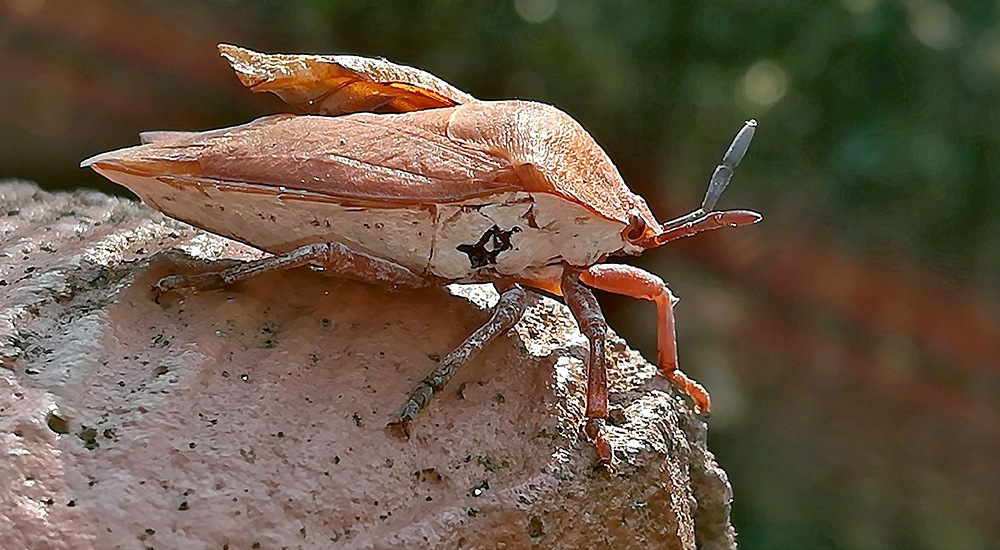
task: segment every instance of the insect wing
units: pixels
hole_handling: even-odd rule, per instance
[[[265,54],[227,44],[219,44],[220,54],[229,61],[241,82],[255,92],[272,92],[301,113],[336,115],[359,112],[404,112],[453,106],[474,101],[475,98],[425,71],[392,63],[384,59],[345,55],[311,55]]]
[[[440,109],[393,115],[356,114],[343,117],[272,115],[238,127],[195,133],[153,133],[151,143],[101,154],[83,162],[82,166],[93,166],[113,180],[115,172],[138,176],[179,178],[183,180],[212,180],[234,186],[261,187],[338,200],[345,203],[374,205],[429,204],[453,202],[518,188],[520,184],[510,162],[502,157],[457,143],[434,129],[443,126],[450,110]]]

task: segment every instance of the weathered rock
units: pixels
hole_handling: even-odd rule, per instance
[[[415,421],[411,441],[385,428],[415,383],[487,316],[484,308],[498,299],[490,287],[479,285],[421,292],[390,292],[374,286],[329,278],[307,269],[263,276],[226,290],[154,301],[149,286],[168,273],[205,269],[207,260],[256,258],[257,251],[168,219],[136,203],[91,192],[48,194],[27,183],[0,183],[0,463],[0,535],[4,548],[668,548],[734,548],[729,512],[732,489],[705,446],[705,428],[648,363],[616,337],[610,347],[612,402],[618,424],[610,428],[620,464],[614,473],[593,469],[594,452],[580,433],[583,399],[585,342],[564,306],[548,298],[536,298],[514,332],[482,353]]]

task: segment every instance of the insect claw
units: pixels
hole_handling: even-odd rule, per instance
[[[610,472],[614,472],[613,455],[613,450],[611,445],[605,436],[604,431],[604,419],[598,418],[589,418],[585,424],[583,430],[586,436],[591,440],[598,458],[598,460],[594,467],[595,471],[601,468],[605,468]]]
[[[606,472],[609,474],[613,474],[618,470],[612,461],[599,460],[594,463],[592,467],[591,472],[596,474],[597,472],[602,471]]]
[[[165,296],[177,290],[178,286],[176,283],[181,277],[177,275],[168,275],[158,280],[155,284],[151,285],[150,289],[152,293],[154,302],[160,305],[163,305],[163,300]]]
[[[401,417],[397,420],[388,422],[385,427],[393,431],[397,431],[403,435],[407,441],[410,440],[410,430],[409,428],[410,420],[405,418]]]
[[[222,288],[227,283],[221,273],[212,272],[187,275],[169,275],[162,278],[156,283],[152,287],[155,298],[159,304],[159,298],[167,294],[178,294],[183,295]]]

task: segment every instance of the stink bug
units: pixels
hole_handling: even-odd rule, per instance
[[[158,292],[205,289],[230,284],[262,272],[310,265],[331,274],[402,288],[417,288],[454,283],[492,282],[502,295],[490,319],[452,352],[413,391],[394,422],[408,434],[409,423],[461,366],[471,361],[482,348],[517,323],[526,305],[526,287],[562,296],[590,343],[585,433],[594,442],[600,462],[609,465],[613,453],[602,430],[608,411],[605,347],[607,325],[591,287],[655,302],[657,309],[658,368],[661,374],[692,399],[696,413],[709,412],[709,394],[678,368],[672,307],[675,299],[661,278],[632,266],[604,263],[610,256],[633,255],[706,230],[756,223],[759,213],[712,210],[750,144],[756,123],[750,119],[738,134],[713,175],[700,209],[660,224],[643,199],[628,188],[611,160],[585,129],[567,114],[549,105],[527,101],[481,101],[423,71],[377,59],[349,56],[267,55],[229,45],[220,45],[221,52],[250,90],[274,92],[299,112],[264,117],[240,126],[202,132],[153,132],[141,134],[142,145],[97,155],[81,163],[137,193],[147,205],[191,225],[256,247],[274,255],[211,274],[169,276],[156,283]]]

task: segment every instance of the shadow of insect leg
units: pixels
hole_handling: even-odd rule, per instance
[[[695,413],[706,414],[710,412],[710,398],[708,392],[696,381],[690,378],[679,369],[674,324],[673,305],[677,300],[672,294],[664,281],[658,276],[633,266],[618,264],[601,264],[590,267],[580,274],[580,280],[587,285],[610,292],[635,298],[653,301],[657,308],[657,339],[658,345],[657,364],[661,375],[668,379],[674,386],[693,400]]]
[[[233,284],[266,272],[291,269],[307,265],[318,265],[329,275],[379,284],[394,288],[419,288],[431,286],[431,279],[419,275],[402,265],[354,250],[338,242],[307,244],[287,253],[244,263],[219,271],[199,274],[166,276],[154,285],[154,290],[159,294],[168,292],[209,290]]]
[[[409,424],[420,410],[427,406],[434,394],[442,390],[458,369],[473,360],[485,346],[510,329],[519,321],[527,305],[527,292],[518,285],[513,285],[502,292],[500,299],[489,320],[454,350],[441,360],[439,366],[416,386],[409,399],[402,408],[396,421],[388,423],[389,427],[398,427],[409,438]]]
[[[608,390],[605,346],[608,327],[600,306],[592,291],[580,282],[581,270],[567,268],[564,272],[561,284],[564,299],[577,322],[581,331],[588,339],[590,346],[587,380],[585,433],[594,443],[600,464],[611,467],[612,463],[612,448],[603,433],[605,420],[608,413]]]

